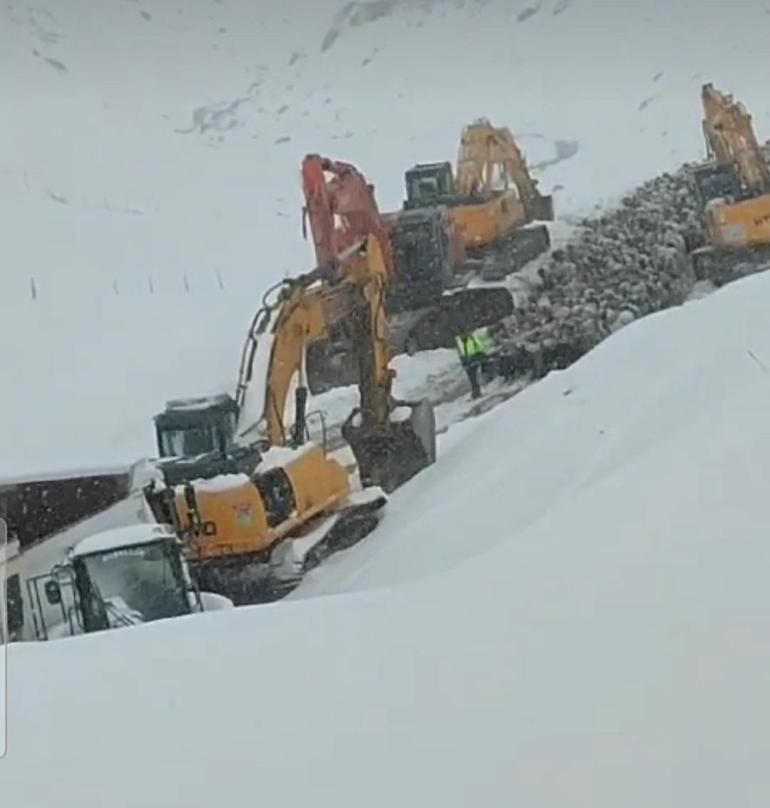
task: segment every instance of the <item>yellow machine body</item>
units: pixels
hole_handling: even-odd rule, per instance
[[[770,245],[770,194],[765,194],[755,198],[733,203],[721,204],[717,203],[709,206],[706,211],[706,224],[710,242],[715,248],[732,249]]]
[[[481,248],[495,243],[504,238],[516,228],[529,221],[524,208],[515,191],[509,190],[494,195],[490,198],[473,204],[452,206],[448,211],[461,236],[463,245],[466,249]]]
[[[176,487],[174,500],[181,531],[189,538],[186,544],[186,555],[195,560],[257,554],[270,549],[280,540],[295,533],[319,515],[332,512],[344,505],[351,491],[348,474],[341,464],[326,455],[320,446],[309,444],[296,450],[277,449],[267,453],[266,462],[271,463],[271,452],[284,452],[295,456],[262,472],[259,467],[252,479],[245,475],[233,475],[210,482],[201,481]]]

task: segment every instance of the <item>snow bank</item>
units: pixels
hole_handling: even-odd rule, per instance
[[[770,337],[765,326],[770,277],[759,276],[677,309],[650,316],[623,329],[566,371],[556,372],[487,415],[463,424],[462,440],[453,428],[440,445],[441,464],[422,473],[411,485],[393,494],[384,523],[392,539],[365,543],[314,571],[293,596],[297,597],[385,585],[417,579],[481,553],[524,530],[662,444],[678,438],[680,430],[703,419],[704,441],[712,441],[710,421],[749,385],[749,395],[770,406],[770,373],[757,366],[749,351],[770,365]],[[435,525],[449,506],[454,514],[451,530],[436,532]],[[684,484],[666,475],[661,478],[675,498]],[[505,528],[492,528],[498,515]],[[764,433],[763,423],[748,425]]]
[[[568,372],[553,375],[487,416],[450,431],[442,461],[392,497],[383,525],[339,564],[318,571],[316,590],[379,586],[366,591],[211,614],[53,644],[12,646],[8,757],[0,767],[0,796],[15,806],[200,806],[258,798],[280,805],[512,805],[680,806],[765,805],[770,799],[766,765],[770,742],[766,673],[770,662],[770,545],[767,540],[766,480],[770,471],[769,376],[757,361],[770,354],[764,314],[770,297],[770,277],[742,281],[704,300],[635,323],[608,340]]]

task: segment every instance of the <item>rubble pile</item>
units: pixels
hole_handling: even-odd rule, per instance
[[[624,198],[615,210],[580,221],[578,236],[564,248],[555,250],[538,271],[539,280],[534,283],[527,299],[519,303],[513,315],[494,328],[493,334],[514,361],[517,372],[529,372],[539,377],[553,369],[566,367],[613,332],[644,315],[683,303],[695,282],[687,255],[692,248],[703,243],[703,232],[687,165],[673,174],[664,174],[646,183]]]

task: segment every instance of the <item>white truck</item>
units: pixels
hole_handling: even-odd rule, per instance
[[[154,524],[135,524],[98,533],[85,538],[69,551],[66,563],[55,566],[41,583],[47,603],[58,608],[61,620],[49,627],[42,619],[38,634],[42,640],[119,628],[200,612],[233,608],[232,601],[215,593],[201,592],[194,586],[176,534],[169,526]],[[44,615],[38,586],[35,586],[36,614]]]

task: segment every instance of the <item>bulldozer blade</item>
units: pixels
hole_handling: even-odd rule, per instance
[[[342,427],[342,435],[350,446],[357,461],[362,484],[366,486],[378,486],[388,493],[394,491],[436,460],[436,431],[434,406],[427,399],[419,402],[397,402],[388,425],[371,428],[364,425],[359,410],[354,410]]]

